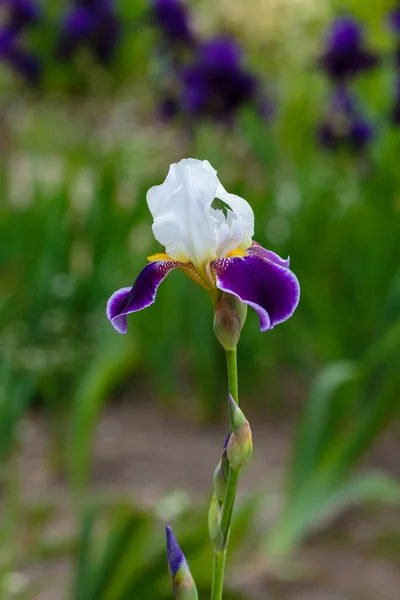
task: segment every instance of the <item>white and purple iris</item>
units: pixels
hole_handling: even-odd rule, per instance
[[[300,288],[297,278],[289,268],[289,259],[285,260],[270,250],[265,249],[252,239],[254,232],[254,214],[248,202],[239,196],[227,192],[221,184],[215,171],[208,161],[184,159],[170,167],[166,180],[160,185],[152,187],[147,194],[147,201],[154,220],[152,229],[154,236],[165,248],[165,253],[148,257],[149,263],[140,273],[133,286],[120,289],[113,294],[107,303],[107,316],[118,333],[127,333],[127,315],[145,308],[154,302],[158,287],[172,269],[179,268],[209,292],[215,306],[223,291],[233,295],[254,308],[259,315],[261,331],[265,331],[286,320],[292,315],[299,302]],[[218,200],[222,208],[214,207]]]

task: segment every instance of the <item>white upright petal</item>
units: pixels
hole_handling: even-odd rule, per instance
[[[174,260],[191,261],[198,267],[218,257],[222,257],[237,247],[249,248],[254,230],[254,217],[252,209],[246,201],[238,196],[227,193],[218,180],[217,173],[208,161],[202,161],[194,159],[184,159],[178,163],[172,164],[166,179],[162,184],[151,188],[147,194],[147,202],[153,217],[153,232],[156,239],[165,246],[167,254]],[[232,209],[225,215],[223,211],[216,210],[211,206],[215,198],[219,198]]]
[[[212,260],[216,255],[216,227],[215,220],[210,212],[211,207],[218,185],[218,179],[215,173],[204,167],[202,161],[187,159],[171,165],[169,172],[165,181],[160,185],[152,187],[147,194],[147,201],[154,220],[153,231],[156,239],[166,247],[167,254],[176,260],[189,260],[198,265],[207,260]]]
[[[216,197],[226,203],[232,210],[237,221],[241,223],[243,227],[241,244],[240,245],[247,249],[251,245],[251,241],[254,234],[254,214],[252,208],[246,200],[237,195],[229,193],[223,187],[220,182],[217,189]]]

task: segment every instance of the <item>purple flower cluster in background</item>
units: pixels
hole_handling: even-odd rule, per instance
[[[327,77],[332,89],[325,116],[318,127],[318,139],[323,146],[330,150],[335,150],[345,147],[357,153],[366,149],[373,136],[373,126],[362,114],[355,99],[350,90],[351,82],[359,75],[369,71],[380,63],[379,56],[366,46],[364,32],[361,24],[354,18],[348,16],[335,19],[327,34],[325,49],[318,60],[318,65]]]
[[[64,59],[71,59],[82,47],[90,50],[99,62],[107,64],[113,57],[122,32],[122,24],[117,16],[113,0],[75,0],[64,16],[61,31],[61,38],[59,46],[59,56]]]
[[[400,1],[397,6],[389,15],[389,23],[396,37],[396,46],[394,54],[394,63],[396,71],[396,78],[394,100],[391,112],[391,120],[395,125],[400,126]]]
[[[318,133],[319,142],[328,149],[335,150],[341,147],[346,147],[355,152],[361,151],[368,145],[372,138],[374,133],[372,125],[359,112],[355,99],[345,87],[340,87],[333,92],[329,103],[326,116],[319,126]]]
[[[42,67],[40,61],[37,56],[26,48],[24,37],[26,31],[30,26],[38,21],[40,17],[40,11],[36,0],[0,0],[0,7],[5,15],[5,22],[0,29],[0,60],[8,65],[21,77],[27,82],[33,85],[37,85],[41,79]]]
[[[246,68],[242,50],[236,40],[226,36],[218,36],[205,41],[198,38],[193,30],[188,10],[182,0],[152,0],[151,19],[159,31],[164,59],[167,53],[170,57],[170,70],[163,93],[164,98],[160,106],[160,114],[165,120],[181,115],[190,120],[200,117],[207,117],[227,123],[231,123],[239,110],[246,105],[253,105],[264,116],[270,116],[270,105],[263,93],[260,81]]]

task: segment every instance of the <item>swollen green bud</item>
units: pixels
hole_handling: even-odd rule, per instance
[[[213,494],[208,515],[208,522],[209,534],[215,551],[219,553],[223,551],[224,547],[224,543],[223,534],[221,528],[221,507],[215,494]]]
[[[230,419],[231,427],[232,431],[238,428],[246,419],[244,414],[238,406],[230,393],[228,393],[228,404]]]
[[[222,291],[221,297],[216,306],[214,314],[214,331],[217,338],[226,351],[234,350],[237,346],[242,328],[245,322],[247,313],[247,305],[240,301],[237,297]]]
[[[250,426],[248,421],[244,420],[241,425],[234,430],[230,436],[227,448],[227,455],[231,468],[238,470],[245,466],[249,460],[252,454],[252,438]]]

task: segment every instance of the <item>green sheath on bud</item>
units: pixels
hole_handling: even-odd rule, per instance
[[[226,481],[222,464],[221,460],[220,460],[214,472],[213,479],[214,486],[214,490],[217,500],[221,505],[224,501],[226,490]]]
[[[223,551],[224,545],[223,534],[221,528],[221,506],[217,498],[216,494],[213,494],[208,515],[208,521],[209,533],[215,552],[219,553]]]
[[[245,322],[247,314],[247,305],[240,301],[237,297],[222,291],[220,299],[215,307],[214,318],[214,331],[217,338],[226,351],[234,350],[237,346],[241,331]]]
[[[228,393],[228,399],[229,411],[231,427],[232,431],[238,428],[246,419],[244,414],[238,406],[230,393]]]
[[[227,448],[227,455],[231,468],[238,470],[245,466],[251,457],[252,453],[252,438],[251,429],[248,421],[244,420],[240,426],[233,431],[230,437]]]
[[[213,480],[214,486],[214,491],[218,501],[221,505],[224,502],[226,491],[227,482],[229,470],[229,462],[226,453],[225,449],[222,457],[217,466],[214,472]]]

